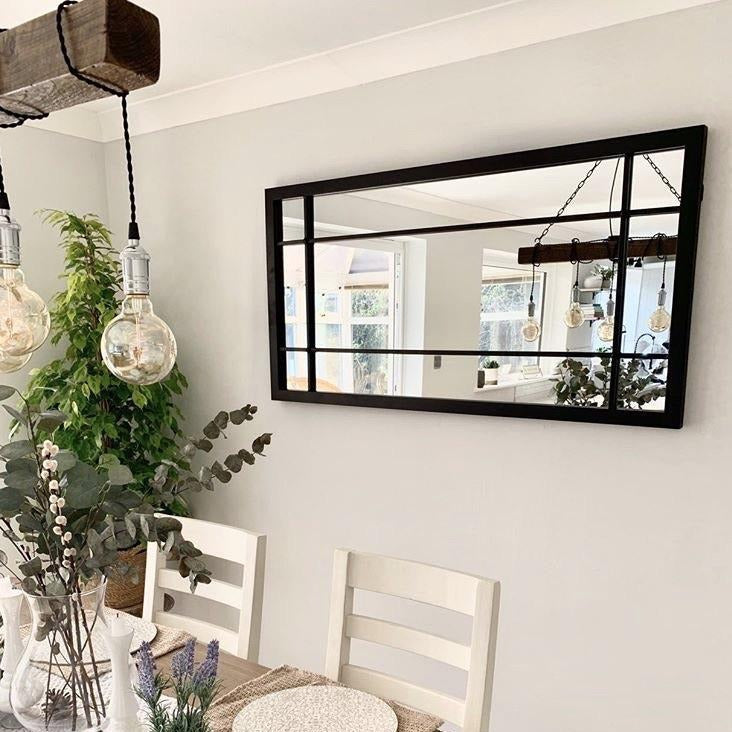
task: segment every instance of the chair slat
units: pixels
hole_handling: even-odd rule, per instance
[[[200,643],[207,643],[214,639],[219,640],[221,649],[236,656],[238,641],[238,635],[233,631],[202,621],[167,612],[158,612],[153,621],[161,625],[186,631],[195,637]]]
[[[199,584],[194,596],[221,603],[239,609],[242,605],[242,590],[241,586],[218,580],[212,580],[210,584]],[[172,591],[190,594],[190,583],[175,570],[165,568],[158,571],[158,587]]]
[[[342,667],[341,680],[344,684],[383,698],[394,700],[413,708],[437,716],[446,721],[458,725],[463,725],[465,707],[463,701],[457,698],[418,686],[397,678],[375,671],[347,664]]]
[[[411,561],[360,553],[351,553],[348,574],[348,583],[351,587],[409,599],[448,609],[472,616],[475,609],[475,596],[477,585],[481,578]]]
[[[449,639],[405,626],[379,619],[357,615],[349,615],[346,619],[346,634],[353,639],[358,639],[410,652],[442,662],[466,671],[470,668],[470,648]]]

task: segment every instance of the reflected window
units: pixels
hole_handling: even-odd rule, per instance
[[[490,250],[485,250],[482,269],[479,350],[503,351],[508,350],[522,350],[539,351],[541,338],[533,342],[527,342],[522,338],[521,329],[527,315],[527,305],[531,292],[532,273],[528,270],[496,266],[490,263]],[[512,370],[518,369],[522,364],[537,363],[538,357],[520,356],[500,357],[483,356],[480,360],[480,367],[484,369],[489,361],[496,360],[502,365],[510,364]],[[537,271],[534,289],[534,300],[536,304],[536,316],[543,330],[543,302],[545,286],[545,273]]]

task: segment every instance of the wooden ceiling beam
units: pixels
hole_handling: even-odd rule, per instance
[[[126,0],[84,0],[64,9],[64,32],[72,62],[78,70],[111,86],[129,92],[158,82],[160,71],[160,25],[156,16]],[[61,53],[56,25],[56,11],[34,19],[0,34],[0,106],[22,113],[48,113],[105,97],[105,93],[75,78],[68,70]],[[0,113],[0,123],[12,122],[15,118]]]
[[[618,242],[616,238],[608,241],[582,242],[578,243],[575,250],[572,243],[542,244],[538,256],[539,263],[553,263],[570,262],[574,259],[598,261],[615,257]],[[646,256],[655,257],[659,250],[659,240],[646,238],[647,239],[635,239],[628,242],[628,256],[633,258]],[[677,246],[677,237],[670,236],[660,241],[660,253],[667,256],[672,256],[676,254]],[[518,264],[532,264],[534,256],[534,246],[519,248],[518,253]]]

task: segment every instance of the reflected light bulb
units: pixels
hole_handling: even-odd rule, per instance
[[[599,339],[604,342],[612,342],[614,338],[615,327],[614,318],[614,312],[615,304],[611,297],[606,304],[606,315],[599,325],[597,334]]]
[[[564,315],[564,322],[568,328],[576,328],[582,325],[585,320],[585,316],[581,308],[579,301],[579,289],[577,285],[574,285],[572,292],[572,300],[569,308]]]
[[[3,208],[7,200],[0,200],[0,355],[7,357],[23,357],[38,349],[45,342],[50,330],[50,316],[46,304],[41,297],[26,285],[24,273],[20,268],[20,226],[11,219],[9,208]]]
[[[528,305],[528,316],[521,329],[522,335],[525,341],[530,342],[536,341],[539,337],[541,333],[541,328],[535,317],[535,303],[531,300]]]
[[[101,350],[104,363],[115,376],[125,382],[137,385],[150,385],[164,380],[173,368],[177,355],[176,340],[171,330],[163,320],[154,314],[152,303],[149,297],[149,255],[139,244],[139,240],[130,240],[129,244],[121,254],[125,297],[122,303],[121,312],[105,328],[101,342]]]
[[[658,294],[658,307],[651,315],[649,319],[649,327],[651,331],[659,333],[669,329],[671,321],[671,314],[665,309],[666,293],[665,289],[662,287]]]

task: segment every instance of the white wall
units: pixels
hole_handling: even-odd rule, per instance
[[[55,209],[68,210],[81,214],[92,212],[107,218],[107,204],[103,148],[101,144],[50,132],[24,127],[0,131],[0,148],[6,185],[13,216],[22,227],[21,242],[22,268],[26,276],[26,283],[48,302],[63,285],[59,278],[63,265],[63,255],[56,232],[41,222],[40,209]],[[29,370],[51,360],[57,350],[47,341],[24,368],[13,374],[0,375],[0,383],[8,384],[22,390],[27,383]],[[8,431],[9,419],[4,410],[0,410],[0,436],[5,440]],[[4,538],[0,538],[0,544],[12,560],[14,555]]]
[[[192,384],[184,407],[193,428],[218,410],[252,400],[262,408],[257,426],[276,432],[268,460],[199,503],[199,516],[268,532],[269,538],[262,661],[323,669],[332,549],[343,545],[456,567],[501,579],[504,585],[492,729],[514,732],[648,732],[727,731],[731,725],[732,575],[729,527],[732,502],[728,476],[732,385],[726,374],[732,355],[729,327],[719,316],[730,310],[729,271],[719,264],[728,253],[732,220],[732,97],[729,92],[731,2],[726,2],[578,36],[376,84],[136,138],[141,229],[152,256],[156,309],[176,328],[181,366]],[[269,399],[267,308],[263,191],[268,186],[698,123],[711,127],[692,338],[686,427],[676,431],[277,403]],[[121,231],[127,216],[120,144],[106,148],[114,228]],[[432,680],[454,688],[460,682],[429,667]]]

